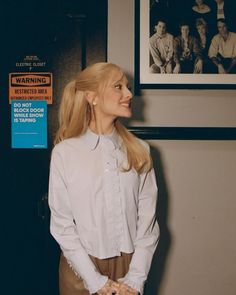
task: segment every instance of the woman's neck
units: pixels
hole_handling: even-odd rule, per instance
[[[89,128],[95,133],[104,135],[111,134],[113,132],[114,128],[114,121],[106,122],[105,120],[101,122],[97,122],[94,120],[92,120],[89,125]]]

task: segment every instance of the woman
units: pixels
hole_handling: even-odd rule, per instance
[[[196,22],[197,40],[198,40],[201,51],[203,64],[202,71],[202,73],[215,73],[215,71],[211,61],[208,56],[208,53],[212,37],[209,35],[208,28],[207,24],[205,20],[201,18],[200,18],[196,20]]]
[[[59,127],[55,140],[56,145],[53,150],[50,170],[49,193],[49,203],[51,211],[51,233],[59,244],[62,250],[59,271],[60,295],[105,294],[133,294],[143,293],[143,287],[149,271],[151,262],[159,237],[159,230],[155,217],[157,191],[155,177],[147,144],[133,136],[116,118],[121,117],[130,118],[132,94],[129,89],[128,82],[122,71],[118,66],[108,63],[97,63],[84,69],[76,78],[66,86],[62,99],[59,112]]]

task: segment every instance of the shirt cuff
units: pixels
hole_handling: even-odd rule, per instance
[[[162,67],[163,65],[164,64],[160,61],[155,61],[155,63],[158,67]]]
[[[143,293],[144,285],[144,283],[140,284],[140,282],[135,282],[134,280],[130,280],[128,277],[125,277],[118,279],[118,283],[119,282],[123,283],[136,290],[140,293],[140,295],[144,294]]]
[[[92,272],[91,273],[89,277],[89,281],[83,278],[80,274],[76,272],[71,261],[67,259],[66,259],[68,264],[75,274],[77,276],[84,281],[83,282],[83,283],[85,287],[90,293],[90,294],[94,294],[104,286],[108,280],[108,277],[103,275],[102,275],[96,271]]]
[[[96,283],[95,281],[93,286],[89,286],[84,282],[85,289],[86,287],[90,293],[93,294],[97,292],[99,290],[105,285],[108,280],[108,277],[104,276],[101,276],[97,281]]]

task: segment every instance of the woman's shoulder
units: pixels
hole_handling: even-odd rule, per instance
[[[205,4],[203,8],[201,9],[199,9],[199,7],[195,5],[195,6],[192,7],[192,10],[197,13],[199,14],[203,14],[207,13],[211,11],[211,8],[207,5]]]
[[[66,153],[73,149],[78,148],[78,147],[82,141],[81,135],[80,137],[74,137],[65,139],[56,144],[53,148],[52,152],[55,153],[55,152],[60,153]]]
[[[150,152],[150,146],[149,145],[145,140],[138,138],[138,140],[143,147],[149,152]]]
[[[211,8],[207,5],[205,3],[205,7],[204,10],[205,8],[205,13],[207,13],[211,11]]]
[[[198,7],[199,6],[194,5],[196,6],[192,6],[192,10],[195,12],[199,12]]]
[[[166,35],[167,38],[171,40],[175,39],[174,38],[174,37],[171,33],[167,32]]]

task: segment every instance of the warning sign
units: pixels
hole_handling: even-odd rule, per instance
[[[52,73],[47,73],[39,72],[35,73],[29,72],[31,73],[9,73],[9,102],[11,103],[12,100],[46,100],[48,104],[52,104]]]

